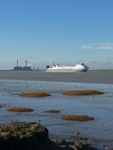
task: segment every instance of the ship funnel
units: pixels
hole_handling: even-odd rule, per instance
[[[48,64],[46,67],[46,69],[50,68]]]

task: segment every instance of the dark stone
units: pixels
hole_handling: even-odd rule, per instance
[[[48,138],[48,133],[49,135],[48,129],[44,127],[39,124],[35,123],[17,122],[15,123],[11,123],[10,125],[4,126],[0,126],[0,150],[95,150],[95,149],[91,147],[87,144],[83,144],[79,142],[67,142],[64,140],[60,140],[60,142],[55,143]]]

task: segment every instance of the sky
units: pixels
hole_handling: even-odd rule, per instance
[[[12,69],[16,66],[18,58],[19,66],[25,66],[25,60],[27,60],[29,65],[33,68],[45,69],[46,65],[50,66],[54,63],[61,65],[73,65],[82,62],[86,64],[91,69],[113,69],[113,0],[0,0],[0,70],[6,70]]]

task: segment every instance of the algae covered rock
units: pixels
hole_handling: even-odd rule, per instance
[[[78,143],[71,142],[71,146],[70,143],[64,141],[64,142],[59,144],[52,141],[48,138],[48,129],[41,125],[41,124],[33,122],[15,122],[8,125],[2,126],[0,126],[0,150],[76,150],[95,150],[95,149],[88,145],[88,147],[86,144]]]
[[[69,120],[82,121],[94,120],[94,117],[90,117],[85,115],[65,115],[60,117],[62,118],[60,119]]]
[[[42,146],[43,149],[43,144],[44,144],[49,140],[48,137],[48,132],[47,128],[43,127],[41,124],[35,123],[20,122],[16,122],[5,126],[0,126],[0,150],[22,150],[33,149],[35,150],[39,148],[39,146]]]
[[[11,136],[19,136],[17,137],[22,136],[31,135],[35,133],[33,132],[37,133],[43,131],[45,132],[46,131],[48,135],[48,130],[39,123],[31,122],[15,122],[8,125],[2,126],[0,126],[0,138],[4,138],[4,135],[9,134]]]
[[[28,92],[26,93],[20,93],[19,96],[23,96],[32,97],[39,97],[52,96],[48,93],[44,92]]]
[[[30,112],[34,110],[30,108],[18,107],[14,107],[12,108],[8,108],[8,111],[21,112]]]
[[[70,91],[66,91],[62,92],[62,94],[69,95],[85,95],[98,94],[105,94],[103,92],[96,90],[74,90]]]

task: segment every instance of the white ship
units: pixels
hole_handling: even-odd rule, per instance
[[[46,71],[49,72],[85,72],[90,68],[88,67],[83,63],[79,63],[81,64],[77,64],[73,66],[59,66],[57,63],[56,65],[54,64],[53,63],[52,67],[51,69],[49,66],[46,66]]]

